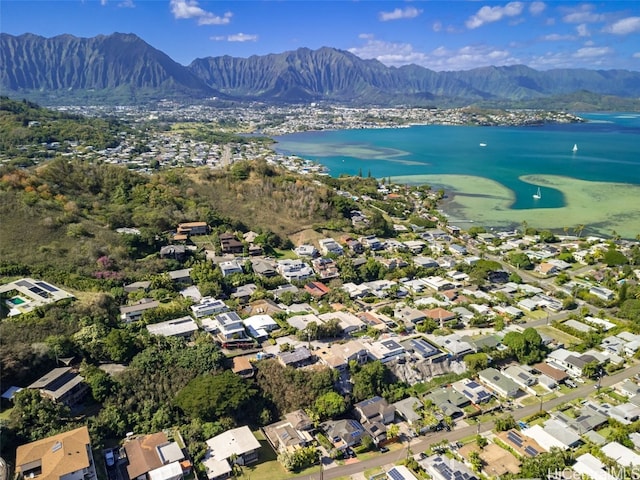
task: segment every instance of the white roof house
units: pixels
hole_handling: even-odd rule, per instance
[[[259,338],[268,336],[268,332],[272,331],[280,327],[278,324],[270,315],[264,314],[257,314],[259,315],[254,315],[243,320],[243,324],[247,329],[250,335],[255,338]]]
[[[181,465],[179,461],[174,461],[174,462],[164,465],[163,466],[148,472],[148,480],[178,480],[182,478],[184,473],[182,469]]]
[[[575,464],[572,467],[573,470],[581,475],[586,476],[594,480],[617,480],[617,478],[606,471],[605,466],[600,460],[589,453],[587,453],[578,457]]]
[[[257,451],[261,445],[247,426],[242,426],[225,432],[209,439],[206,442],[208,448],[203,462],[209,479],[213,479],[222,477],[232,471],[229,459],[235,455],[236,461],[239,465],[245,465],[257,460]]]
[[[602,453],[622,466],[627,467],[635,466],[636,467],[640,466],[640,455],[636,454],[634,451],[623,445],[617,442],[611,442],[601,447]]]
[[[189,316],[186,316],[154,324],[146,325],[146,327],[150,334],[155,335],[160,335],[168,337],[175,336],[179,336],[190,337],[199,328],[196,322]]]
[[[340,326],[345,334],[364,329],[366,324],[356,316],[348,312],[342,311],[335,312],[329,312],[322,314],[318,316],[323,322],[327,322],[330,320],[334,319],[338,320]]]

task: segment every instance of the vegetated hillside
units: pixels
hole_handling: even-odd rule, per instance
[[[160,172],[152,176],[143,176],[120,166],[90,164],[57,158],[37,168],[28,170],[6,167],[0,170],[0,215],[3,227],[0,231],[0,256],[4,273],[47,272],[51,280],[72,275],[76,278],[132,279],[155,270],[156,264],[134,262],[141,253],[156,253],[161,243],[157,238],[165,232],[174,230],[179,222],[204,220],[221,231],[250,229],[273,232],[283,237],[304,227],[320,223],[343,222],[342,215],[332,206],[330,190],[300,176],[277,171],[261,162],[244,162],[233,165],[229,171],[189,170],[176,169]],[[140,228],[144,233],[140,236],[118,235],[113,229],[126,226]]]
[[[77,103],[92,101],[134,103],[163,98],[196,99],[215,96],[225,99],[289,103],[324,101],[356,105],[460,106],[479,102],[500,101],[502,107],[514,102],[564,95],[583,90],[599,95],[633,98],[640,96],[640,72],[617,70],[560,69],[539,72],[524,65],[484,67],[466,71],[437,72],[415,65],[388,67],[375,59],[362,59],[349,52],[328,47],[312,50],[306,48],[275,54],[237,58],[226,56],[196,59],[186,68],[132,34],[115,33],[91,38],[78,38],[68,35],[46,38],[30,34],[18,36],[0,34],[0,86],[9,95],[27,95],[44,99],[49,103],[66,101]]]
[[[16,36],[0,34],[0,84],[5,91],[39,91],[49,95],[80,99],[99,98],[103,96],[112,100],[119,99],[132,103],[146,99],[159,98],[165,94],[172,97],[199,98],[216,94],[186,68],[151,46],[135,35],[116,33],[88,38],[80,38],[68,35],[46,38],[31,34]]]
[[[43,108],[27,100],[17,101],[4,96],[0,100],[0,153],[11,157],[15,160],[21,160],[26,161],[30,158],[37,157],[42,143],[59,143],[70,142],[90,145],[97,150],[116,146],[119,141],[117,137],[119,131],[126,130],[126,126],[115,120],[91,119]]]

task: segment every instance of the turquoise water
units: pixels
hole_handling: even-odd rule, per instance
[[[378,178],[401,176],[439,174],[469,175],[489,178],[509,188],[514,194],[515,199],[510,209],[556,208],[565,206],[564,193],[548,187],[543,190],[544,203],[532,198],[538,187],[520,180],[522,175],[558,175],[589,181],[628,183],[640,185],[640,114],[610,114],[580,114],[590,122],[579,124],[514,127],[414,126],[409,128],[307,132],[276,137],[276,150],[282,154],[296,155],[326,165],[334,177],[343,174],[371,176]],[[575,143],[579,151],[571,152]]]

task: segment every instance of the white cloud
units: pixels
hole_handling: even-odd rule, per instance
[[[533,1],[529,6],[529,12],[533,15],[538,15],[543,12],[546,8],[546,4],[544,2],[540,1]]]
[[[590,32],[588,26],[585,24],[581,24],[576,27],[577,34],[581,37],[585,37],[590,36]]]
[[[254,34],[245,34],[241,32],[240,33],[234,34],[228,36],[227,39],[230,42],[245,42],[252,41],[254,42],[258,40],[258,35]]]
[[[443,46],[438,47],[427,53],[415,50],[411,44],[405,43],[390,43],[375,39],[369,39],[364,46],[348,49],[352,53],[364,59],[374,58],[389,66],[400,66],[413,63],[427,68],[439,71],[448,70],[464,70],[491,65],[505,65],[523,63],[518,59],[513,57],[509,51],[504,49],[483,45],[466,46],[459,49],[449,49]]]
[[[435,32],[440,32],[442,29],[442,23],[439,21],[435,21],[432,26],[432,30]]]
[[[408,6],[403,9],[397,8],[390,12],[379,12],[378,16],[380,21],[388,21],[397,20],[401,19],[414,18],[420,15],[422,11],[412,6]]]
[[[374,38],[374,34],[368,33],[362,33],[358,35],[358,38],[367,40],[372,39]]]
[[[474,15],[465,22],[467,28],[474,29],[488,23],[496,22],[506,17],[513,17],[521,14],[525,5],[521,2],[510,2],[503,7],[497,6],[494,7],[484,6]]]
[[[633,54],[632,57],[635,58],[640,59],[640,52],[637,52]]]
[[[214,36],[210,37],[210,40],[216,41],[239,42],[258,41],[258,35],[252,34],[236,33],[238,34],[232,34],[225,36]]]
[[[100,0],[100,4],[103,6],[106,6],[108,2],[108,0]]]
[[[118,2],[118,7],[123,8],[135,8],[135,4],[134,4],[133,0],[124,0],[119,3]]]
[[[629,17],[619,20],[603,29],[604,32],[609,33],[620,35],[625,35],[627,34],[640,32],[640,17]]]
[[[601,22],[605,20],[605,15],[596,13],[593,10],[593,5],[587,4],[583,4],[576,8],[571,10],[562,18],[565,23],[592,23]]]
[[[541,36],[541,40],[548,41],[560,41],[575,40],[575,36],[566,34],[567,35],[563,35],[555,33],[553,34],[549,34],[542,37]]]
[[[591,59],[592,58],[603,57],[614,53],[613,49],[609,47],[584,47],[577,50],[573,55],[574,58],[580,58],[582,59],[587,58]]]
[[[201,8],[196,0],[170,0],[171,11],[175,19],[197,19],[198,25],[225,25],[230,23],[233,14],[231,12],[227,12],[222,16],[216,15]]]

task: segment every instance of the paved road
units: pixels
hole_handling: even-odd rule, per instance
[[[329,480],[341,477],[347,477],[365,470],[397,462],[407,456],[407,448],[379,455],[364,461],[332,468],[323,472],[322,479]],[[489,421],[476,425],[472,425],[456,429],[450,432],[436,432],[413,440],[409,445],[412,451],[417,453],[425,450],[431,445],[446,440],[450,442],[457,441],[476,433],[489,431],[494,428],[494,421]],[[580,398],[586,397],[594,391],[594,385],[583,385],[563,395],[543,402],[542,409],[548,411],[564,403]],[[601,383],[601,387],[607,387],[640,373],[640,363],[614,375],[603,377]],[[512,413],[514,419],[518,420],[528,416],[540,410],[540,403],[516,409]],[[306,475],[295,478],[313,480],[320,480],[320,473]]]

